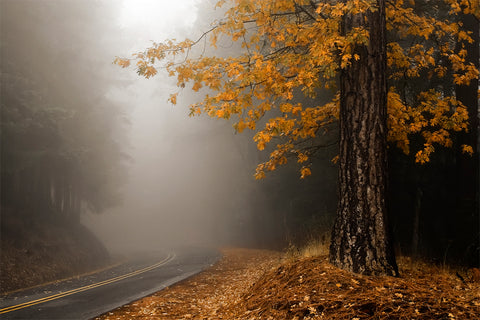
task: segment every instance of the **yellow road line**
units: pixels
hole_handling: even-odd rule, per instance
[[[31,306],[54,300],[77,293],[95,288],[112,283],[134,276],[139,274],[144,273],[159,267],[167,263],[172,260],[175,256],[175,254],[169,254],[165,259],[152,265],[129,273],[124,275],[119,276],[96,283],[75,289],[70,290],[35,300],[7,307],[0,310],[0,314],[6,313],[25,308]]]
[[[86,272],[81,274],[75,275],[70,276],[62,279],[50,281],[43,283],[24,288],[22,288],[6,292],[1,293],[0,296],[0,300],[2,295],[3,296],[7,296],[15,293],[42,287],[53,284],[64,282],[72,279],[76,279],[98,273],[117,267],[122,264],[123,264],[128,260],[124,258],[119,262],[115,262],[117,263],[92,271]]]

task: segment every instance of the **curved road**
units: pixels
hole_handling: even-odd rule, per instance
[[[183,248],[169,251],[150,252],[136,255],[125,263],[97,273],[12,293],[2,296],[0,303],[0,319],[89,319],[160,290],[203,270],[217,261],[220,257],[219,251],[203,248]]]

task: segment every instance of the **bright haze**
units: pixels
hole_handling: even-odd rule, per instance
[[[161,246],[184,245],[218,245],[230,240],[233,230],[226,230],[232,218],[248,212],[247,201],[254,165],[246,159],[245,144],[249,142],[235,135],[231,123],[202,118],[189,118],[187,104],[193,99],[187,89],[182,92],[177,107],[167,103],[168,95],[176,90],[175,81],[160,72],[155,78],[147,80],[137,77],[133,69],[125,70],[115,67],[110,72],[117,77],[130,80],[126,86],[111,87],[110,91],[111,99],[125,106],[130,120],[129,130],[125,151],[130,157],[127,182],[122,188],[122,204],[112,208],[101,214],[86,214],[83,222],[100,237],[111,251],[140,250]],[[160,1],[150,0],[146,1],[126,0],[118,10],[117,33],[110,36],[120,38],[116,54],[126,56],[146,48],[154,41],[158,42],[167,39],[199,36],[201,31],[192,29],[197,18],[197,0]]]

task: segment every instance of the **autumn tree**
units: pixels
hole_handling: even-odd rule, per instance
[[[445,0],[449,12],[443,19],[414,10],[415,1],[352,0],[338,1],[287,0],[277,1],[231,0],[218,2],[217,6],[226,6],[224,18],[214,22],[211,29],[196,40],[159,42],[130,59],[118,58],[114,61],[125,68],[134,62],[138,73],[148,78],[155,75],[161,67],[177,79],[180,89],[191,83],[194,92],[206,88],[204,99],[190,106],[192,116],[204,113],[214,118],[235,119],[234,127],[239,133],[247,129],[256,131],[254,139],[260,151],[276,141],[267,161],[258,165],[255,175],[257,179],[293,158],[300,164],[301,178],[311,175],[312,154],[319,149],[314,138],[322,135],[331,123],[340,120],[341,129],[339,163],[340,190],[336,224],[333,231],[330,258],[333,263],[348,270],[368,274],[396,274],[396,265],[387,229],[385,198],[386,141],[397,146],[405,153],[411,152],[410,139],[412,135],[421,135],[424,145],[416,150],[415,158],[418,163],[427,163],[436,145],[451,146],[451,132],[467,129],[467,110],[454,96],[433,86],[413,96],[407,92],[404,84],[421,77],[441,78],[451,73],[456,84],[468,83],[478,75],[478,70],[464,59],[467,50],[455,51],[455,42],[472,40],[458,23],[448,18],[461,12],[478,10],[478,5],[464,0]],[[236,56],[194,55],[193,48],[208,36],[213,47],[227,38],[240,43],[242,48]],[[317,97],[327,92],[334,93],[331,101],[322,104]],[[176,103],[177,93],[171,94],[170,101]],[[472,152],[471,146],[463,145],[464,152]],[[434,38],[435,46],[423,42]],[[387,31],[391,40],[385,44]]]
[[[468,111],[468,131],[457,132],[440,144],[424,144],[426,135],[437,138],[443,134],[432,120],[430,128],[417,129],[408,133],[410,142],[408,146],[411,150],[419,150],[423,145],[425,150],[435,149],[432,159],[423,166],[424,161],[413,162],[412,158],[416,156],[418,161],[421,154],[403,155],[394,148],[389,149],[390,193],[389,205],[396,236],[396,245],[403,253],[418,254],[434,258],[458,262],[478,261],[478,232],[478,209],[474,211],[475,187],[478,183],[478,175],[474,174],[478,157],[475,153],[476,114],[472,111],[477,110],[477,86],[478,76],[473,76],[478,68],[475,64],[474,52],[478,45],[478,27],[473,26],[471,22],[478,21],[478,2],[472,3],[469,8],[463,6],[464,1],[460,1],[455,5],[448,1],[440,1],[416,0],[408,9],[421,19],[416,18],[417,24],[411,26],[409,33],[404,25],[395,24],[389,31],[389,50],[397,47],[397,63],[390,68],[389,85],[394,86],[404,105],[422,117],[425,124],[432,116],[425,112],[425,93],[434,93],[445,98],[453,97],[464,105]],[[422,66],[421,55],[413,52],[419,48],[428,53],[431,67],[411,68],[410,66]],[[469,82],[459,76],[470,72],[458,71],[457,61],[461,62],[462,68],[472,68]],[[442,104],[449,100],[446,99],[434,106],[438,109],[454,109]],[[416,32],[420,30],[435,30],[440,24],[445,32]],[[417,60],[415,64],[407,63],[401,68],[401,64],[409,60]],[[468,35],[467,39],[462,39],[466,32]],[[453,49],[457,54],[451,55]],[[409,11],[402,10],[404,15]]]
[[[457,197],[465,207],[473,209],[472,215],[476,216],[480,215],[479,198],[480,198],[479,189],[480,178],[479,173],[479,151],[477,145],[478,141],[479,119],[479,99],[478,95],[479,81],[478,77],[467,83],[458,83],[455,88],[457,99],[462,102],[468,110],[469,116],[469,131],[460,133],[458,139],[460,143],[471,146],[474,157],[458,157],[457,164],[457,176],[459,180],[458,196]],[[464,57],[465,61],[473,64],[478,70],[480,62],[480,13],[468,12],[458,15],[461,22],[470,34],[472,41],[463,41],[457,43],[457,50],[459,53],[465,50]]]
[[[388,227],[386,204],[387,136],[387,103],[385,2],[380,0],[376,3],[374,8],[358,13],[345,13],[342,18],[341,35],[345,36],[359,28],[364,28],[368,33],[369,41],[352,49],[352,53],[358,57],[340,72],[340,143],[339,166],[339,191],[340,195],[337,216],[331,237],[330,260],[334,265],[359,273],[396,275],[397,269]]]

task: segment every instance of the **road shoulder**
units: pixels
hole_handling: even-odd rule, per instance
[[[225,307],[240,300],[243,293],[267,271],[279,265],[281,257],[280,252],[261,250],[230,248],[221,249],[223,257],[217,264],[194,276],[147,297],[136,301],[106,313],[94,319],[97,320],[130,319],[143,319],[147,316],[156,319],[209,319],[228,318],[228,311]]]

